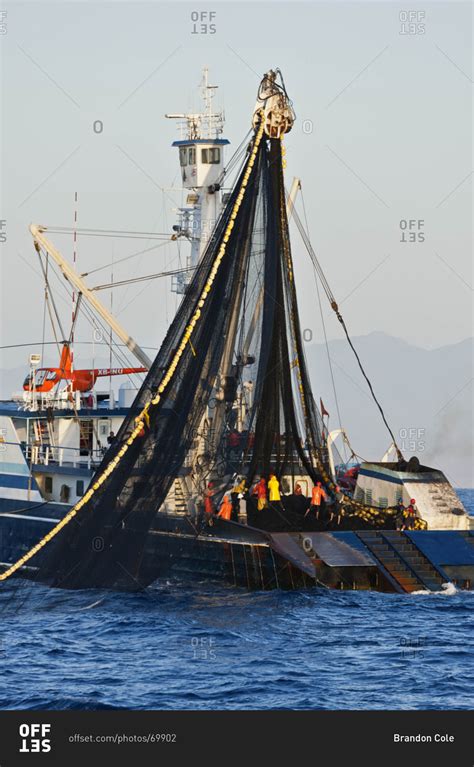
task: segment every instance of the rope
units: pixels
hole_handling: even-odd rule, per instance
[[[399,459],[403,461],[403,456],[385,416],[385,414],[376,396],[371,383],[363,367],[359,357],[350,338],[348,331],[343,318],[340,313],[338,305],[324,274],[321,266],[313,249],[308,236],[299,216],[294,208],[292,214],[302,237],[304,243],[312,260],[315,270],[320,280],[327,297],[330,305],[342,326],[349,344],[355,356],[363,376],[367,383],[373,399],[379,410],[385,425],[391,437]]]
[[[146,403],[141,412],[135,421],[135,427],[114,458],[110,462],[75,506],[34,546],[4,572],[0,576],[0,581],[5,581],[21,568],[27,562],[49,543],[55,536],[73,520],[82,507],[88,502],[115,470],[128,450],[142,433],[145,427],[145,423],[149,422],[149,410],[159,404],[162,395],[175,373],[181,357],[192,335],[201,315],[201,311],[211,290],[220,265],[225,255],[227,244],[230,238],[249,180],[264,131],[263,115],[261,112],[261,120],[237,197],[219,249],[193,315],[185,329],[178,347],[154,397]]]
[[[332,362],[330,354],[325,322],[324,317],[320,292],[316,271],[314,269],[314,274],[318,300],[320,314],[324,337],[329,370],[331,379],[337,415],[339,424],[339,428],[343,431],[342,422],[334,374]],[[309,238],[309,227],[303,191],[301,189],[301,194],[306,230]],[[344,447],[345,452],[347,457],[346,447]]]
[[[48,277],[48,273],[43,264],[39,248],[36,248],[45,283],[45,299],[54,335],[57,343],[58,343],[53,319],[51,309],[51,305],[52,305],[56,319],[62,338],[66,338],[64,332],[54,299],[51,291]],[[47,261],[47,266],[49,263],[49,258]]]
[[[170,234],[165,232],[149,232],[125,230],[115,230],[84,228],[76,228],[75,231],[82,236],[109,236],[114,238],[123,237],[131,239],[143,239],[164,238],[169,239]],[[74,231],[74,227],[58,226],[48,226],[47,229],[49,233],[64,234],[68,234]]]
[[[399,460],[403,460],[403,456],[398,446],[394,435],[388,423],[383,410],[374,392],[371,382],[366,374],[362,365],[358,354],[351,340],[343,318],[336,305],[333,309],[336,313],[336,315],[344,330],[347,340],[355,356],[361,371],[367,383],[373,398],[379,410],[385,425],[391,437],[398,456]]]
[[[97,272],[114,266],[151,251],[158,249],[167,245],[172,241],[170,237],[168,239],[160,243],[141,250],[124,257],[117,260],[113,263],[109,263],[104,265],[80,274],[81,277],[86,277]]]
[[[295,208],[293,208],[292,215],[300,233],[304,244],[311,258],[316,273],[320,281],[329,303],[342,325],[349,344],[357,360],[360,369],[368,385],[372,396],[382,416],[383,421],[390,434],[399,458],[404,459],[398,447],[392,431],[389,426],[382,408],[376,397],[371,383],[364,370],[361,362],[351,340],[344,321],[339,311],[338,305],[309,239],[307,232]],[[371,506],[355,500],[342,492],[343,497],[341,513],[348,516],[357,517],[372,525],[383,526],[387,517],[393,517],[397,512],[396,508],[382,508]],[[318,469],[326,486],[331,490],[335,491],[335,484],[322,463],[318,460]],[[426,529],[426,522],[420,520],[420,529]]]
[[[90,290],[95,291],[103,290],[144,281],[147,281],[163,277],[171,276],[194,271],[196,267],[186,267],[182,268],[141,276],[111,283],[103,284],[90,288]]]
[[[48,292],[48,287],[45,283],[44,290],[43,315],[42,320],[42,333],[41,356],[41,361],[44,365],[44,349],[45,343],[46,321],[47,302]],[[49,254],[46,261],[45,273],[47,279],[48,269]]]

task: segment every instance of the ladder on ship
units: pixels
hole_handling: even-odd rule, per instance
[[[438,570],[430,561],[402,531],[360,531],[356,534],[380,564],[380,569],[396,591],[410,593],[418,590],[441,591],[446,580]]]
[[[187,498],[183,486],[181,479],[179,477],[174,480],[174,513],[183,515],[187,514]]]
[[[33,433],[34,443],[32,446],[32,454],[33,462],[43,462],[48,463],[50,459],[55,459],[54,428],[52,424],[49,420],[41,419],[34,419],[32,423],[33,427]]]

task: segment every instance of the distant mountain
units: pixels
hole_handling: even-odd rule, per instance
[[[443,470],[455,486],[474,487],[473,424],[473,389],[474,339],[467,339],[459,343],[430,350],[413,346],[402,340],[377,331],[366,336],[356,337],[352,340],[398,442],[407,456],[417,454],[422,461]],[[355,451],[368,459],[380,459],[391,441],[350,348],[345,340],[329,341],[329,351],[332,362],[342,422]],[[339,427],[325,344],[307,344],[305,349],[314,393],[318,403],[320,395],[330,415],[330,430]]]
[[[473,422],[473,390],[474,338],[456,344],[428,350],[413,346],[403,340],[376,331],[366,336],[354,337],[353,341],[398,442],[408,457],[415,452],[423,462],[442,469],[456,487],[474,487]],[[366,459],[380,460],[391,440],[346,340],[329,341],[329,351],[332,363],[342,422],[355,451]],[[330,430],[339,426],[325,345],[306,344],[305,348],[314,394],[318,405],[320,396],[330,414]],[[21,390],[26,367],[0,371],[0,397],[9,398],[12,392]],[[97,367],[109,365],[105,361],[96,361]],[[81,363],[85,368],[90,361],[84,359]]]

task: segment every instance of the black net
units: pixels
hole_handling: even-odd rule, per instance
[[[160,515],[177,513],[175,486],[179,483],[184,500],[200,505],[211,482],[215,489],[214,504],[240,475],[249,485],[261,476],[274,472],[280,479],[282,492],[292,493],[295,481],[306,476],[309,489],[319,479],[332,492],[321,420],[312,395],[303,350],[286,211],[280,140],[262,137],[262,130],[255,133],[239,178],[157,356],[128,415],[91,483],[92,493],[69,522],[38,554],[41,579],[63,587],[117,587],[127,581],[150,582],[159,571],[143,573],[151,530],[158,528]]]

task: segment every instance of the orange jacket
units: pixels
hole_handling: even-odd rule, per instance
[[[227,495],[225,495],[222,501],[218,515],[218,517],[221,517],[222,519],[229,520],[231,519],[232,508],[232,504]]]
[[[254,488],[253,493],[255,496],[256,494],[258,498],[263,499],[261,498],[266,499],[267,495],[267,485],[265,479],[261,479]]]
[[[327,497],[326,493],[322,486],[315,485],[312,490],[311,505],[315,506],[319,506],[321,504],[321,500]]]

